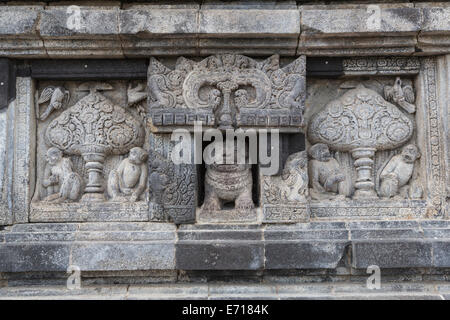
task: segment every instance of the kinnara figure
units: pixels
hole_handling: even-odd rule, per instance
[[[63,157],[62,151],[52,146],[47,152],[46,158],[47,162],[47,165],[44,172],[44,179],[42,184],[47,190],[47,196],[43,201],[53,202],[57,203],[67,201],[74,201],[78,199],[81,193],[82,179],[77,173],[73,172],[71,160]]]
[[[343,197],[344,197],[341,184],[346,180],[344,173],[343,175],[338,161],[331,156],[328,146],[322,143],[318,143],[310,147],[309,154],[312,159],[309,163],[309,175],[312,187],[311,193],[311,197],[318,200],[325,199],[335,196],[339,193]]]
[[[130,150],[128,158],[122,160],[117,169],[111,170],[108,180],[107,189],[108,194],[113,201],[118,200],[128,200],[131,202],[137,201],[146,188],[148,170],[146,161],[148,154],[145,150],[139,147],[135,147]]]
[[[415,145],[410,144],[403,147],[401,154],[392,157],[381,172],[380,177],[380,183],[379,194],[380,196],[389,198],[399,194],[404,198],[407,196],[407,185],[412,176],[415,162],[420,156],[419,151]]]

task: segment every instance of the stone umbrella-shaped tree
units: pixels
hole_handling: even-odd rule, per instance
[[[414,123],[401,111],[394,105],[386,101],[377,92],[360,85],[356,88],[350,90],[337,99],[330,102],[324,109],[313,116],[308,127],[308,140],[313,143],[325,143],[332,149],[337,151],[350,152],[355,160],[354,164],[357,174],[354,197],[377,197],[374,186],[373,169],[375,152],[379,150],[390,150],[399,147],[410,139],[414,130]]]
[[[142,123],[123,108],[113,103],[98,91],[103,90],[113,90],[112,86],[105,83],[88,84],[80,85],[77,91],[91,91],[88,95],[79,100],[76,104],[64,111],[47,126],[46,133],[46,138],[49,144],[58,148],[67,154],[79,155],[83,157],[88,175],[88,179],[82,200],[104,201],[103,165],[107,155],[118,155],[127,153],[133,147],[143,145],[145,133]]]

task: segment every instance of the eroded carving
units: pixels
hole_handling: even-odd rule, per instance
[[[151,212],[153,220],[170,220],[176,223],[194,222],[195,218],[196,198],[196,182],[197,178],[195,169],[195,165],[183,164],[175,165],[171,160],[166,158],[159,151],[162,147],[161,143],[168,147],[167,140],[152,137],[154,142],[159,141],[155,144],[152,144],[152,148],[150,149],[148,162],[149,166],[149,196]]]
[[[144,139],[144,130],[141,122],[130,113],[121,107],[113,103],[98,91],[103,90],[113,90],[112,86],[106,83],[87,83],[79,86],[78,91],[89,91],[88,95],[79,100],[75,105],[64,111],[56,118],[50,122],[46,130],[45,135],[47,142],[68,154],[81,155],[86,163],[85,167],[88,174],[88,178],[83,199],[104,200],[103,165],[107,155],[119,155],[127,153],[133,147],[142,146]]]
[[[411,138],[414,128],[413,120],[408,117],[394,105],[383,99],[377,92],[360,85],[356,88],[349,90],[339,98],[327,104],[324,110],[320,111],[312,117],[308,130],[308,139],[313,143],[325,143],[333,149],[338,151],[351,152],[357,174],[355,185],[356,190],[354,196],[359,197],[376,197],[375,186],[373,175],[374,155],[377,150],[392,150],[404,144]]]
[[[311,197],[318,200],[335,198],[338,194],[341,198],[345,198],[343,184],[347,177],[343,173],[337,160],[331,156],[328,146],[322,143],[318,143],[309,148],[309,154],[311,158],[309,162],[309,175],[312,187],[310,193]]]
[[[263,177],[263,186],[265,199],[268,204],[282,204],[286,202],[300,202],[304,203],[307,201],[308,191],[308,160],[306,151],[302,151],[290,155],[287,159],[284,167],[281,176],[269,177]]]
[[[411,144],[403,147],[401,154],[393,156],[387,163],[380,173],[380,181],[379,196],[389,198],[397,195],[401,198],[408,198],[406,197],[416,198],[421,197],[421,188],[417,184],[407,185],[413,175],[414,165],[415,161],[420,157],[419,151],[415,145]]]
[[[37,108],[37,116],[40,120],[44,121],[54,110],[58,110],[62,109],[64,105],[68,103],[70,96],[70,92],[63,87],[48,86],[42,91],[37,103],[39,107],[39,105],[44,103],[49,102],[47,108],[43,113],[39,115],[39,108]]]
[[[414,103],[415,99],[415,95],[412,87],[408,85],[403,85],[400,77],[396,77],[395,81],[393,86],[385,86],[384,93],[385,99],[401,107],[409,113],[414,113],[416,109]]]
[[[139,147],[135,147],[130,150],[128,158],[122,160],[117,168],[110,171],[107,186],[107,191],[112,201],[122,201],[127,200],[131,202],[137,201],[145,190],[147,183],[147,178],[148,170],[146,161],[149,154],[143,149]]]
[[[205,185],[205,199],[202,208],[205,211],[216,211],[221,210],[225,202],[232,202],[237,210],[247,210],[255,208],[252,198],[252,184],[253,182],[251,169],[251,165],[247,163],[243,164],[239,164],[236,159],[237,149],[235,146],[234,152],[225,147],[223,149],[223,158],[222,162],[216,161],[206,166]],[[228,159],[235,159],[234,163]]]
[[[52,147],[48,149],[46,157],[47,164],[44,173],[44,178],[41,185],[46,189],[46,197],[42,200],[46,202],[59,203],[67,201],[74,201],[78,200],[81,194],[82,180],[80,176],[72,169],[73,165],[70,159],[63,157],[63,153],[58,148]]]
[[[279,68],[279,57],[275,55],[263,61],[257,61],[241,55],[229,54],[211,56],[199,62],[192,61],[184,58],[179,58],[174,70],[170,70],[155,59],[151,58],[148,75],[149,105],[155,125],[192,125],[194,120],[203,120],[206,125],[214,125],[224,128],[243,126],[269,126],[269,116],[280,118],[278,125],[283,126],[302,126],[305,94],[305,58],[302,56],[284,68]]]

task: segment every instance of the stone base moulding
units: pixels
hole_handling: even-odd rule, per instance
[[[364,269],[371,265],[377,265],[381,268],[450,268],[450,260],[447,254],[449,246],[450,227],[448,221],[424,220],[405,220],[401,221],[322,222],[301,223],[289,225],[253,226],[217,224],[201,225],[187,225],[177,228],[172,224],[146,222],[72,223],[18,224],[0,231],[0,273],[58,271],[65,272],[70,265],[79,266],[82,271],[177,270],[251,270],[325,269],[348,268]]]

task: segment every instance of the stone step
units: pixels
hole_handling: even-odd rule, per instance
[[[391,283],[381,284],[381,289],[368,289],[365,284],[357,283],[274,284],[253,284],[239,283],[235,284],[211,283],[191,283],[140,285],[86,286],[71,290],[64,286],[25,286],[0,288],[0,300],[17,299],[31,299],[54,300],[65,299],[72,300],[85,299],[118,300],[137,299],[141,300],[186,299],[216,300],[233,299],[261,299],[280,300],[289,299],[364,300],[377,300],[381,299],[398,300],[450,300],[450,284],[446,282],[434,282],[426,283],[405,282],[401,283]]]

